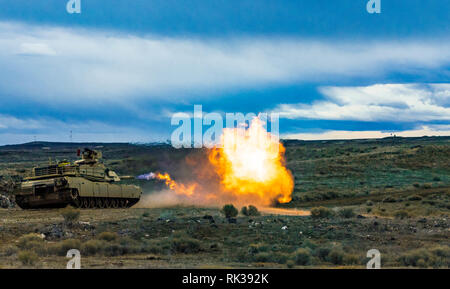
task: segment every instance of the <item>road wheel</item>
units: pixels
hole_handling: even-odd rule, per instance
[[[103,199],[104,207],[106,208],[110,208],[112,207],[111,203],[111,199],[109,198],[105,198]]]
[[[81,208],[82,206],[82,201],[80,196],[79,195],[77,190],[75,189],[73,189],[72,192],[72,205],[73,205],[78,208]]]
[[[88,208],[89,206],[89,202],[87,198],[85,197],[83,197],[82,200],[82,204],[83,208]]]
[[[96,202],[94,197],[89,197],[89,207],[92,208],[96,208]]]
[[[112,198],[114,199],[111,199],[111,207],[114,208],[118,208],[118,200],[116,198]]]

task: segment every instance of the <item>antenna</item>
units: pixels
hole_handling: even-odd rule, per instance
[[[73,141],[72,136],[72,130],[70,130],[70,140],[71,144],[73,142],[72,139]]]

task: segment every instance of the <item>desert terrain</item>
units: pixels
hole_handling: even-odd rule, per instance
[[[380,250],[382,268],[448,268],[450,264],[449,220],[450,210],[450,137],[403,138],[393,137],[384,139],[335,141],[284,141],[286,165],[294,177],[295,184],[291,202],[283,204],[274,203],[271,209],[258,208],[258,212],[243,215],[240,204],[234,204],[239,212],[236,217],[226,218],[221,205],[195,206],[191,204],[158,204],[152,196],[158,196],[167,189],[163,182],[155,180],[129,180],[123,181],[141,186],[144,194],[140,202],[130,209],[46,209],[24,210],[16,207],[0,208],[0,268],[66,268],[66,251],[75,247],[81,251],[81,268],[338,268],[365,268],[368,260],[366,254],[369,249]],[[160,171],[169,172],[174,179],[181,181],[193,178],[190,167],[203,164],[205,149],[175,149],[165,144],[59,143],[34,142],[26,144],[0,147],[0,194],[10,196],[12,184],[28,174],[33,166],[46,164],[50,160],[77,160],[76,149],[86,147],[102,150],[104,164],[122,175],[138,176],[149,172]]]

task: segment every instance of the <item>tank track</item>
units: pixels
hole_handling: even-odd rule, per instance
[[[72,205],[79,208],[127,208],[131,207],[137,203],[140,199],[126,198],[115,198],[95,197],[79,197],[72,201]]]

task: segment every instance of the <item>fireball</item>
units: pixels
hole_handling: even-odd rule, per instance
[[[214,147],[209,155],[209,160],[214,166],[223,186],[223,190],[231,193],[239,200],[247,203],[251,202],[260,205],[271,205],[275,201],[285,203],[290,201],[294,185],[293,178],[291,174],[284,165],[284,155],[285,149],[280,142],[264,129],[262,121],[258,118],[254,118],[251,123],[248,129],[240,127],[232,129],[224,129],[221,139],[221,147]]]
[[[264,129],[262,121],[258,118],[254,118],[251,122],[249,128],[239,127],[232,129],[224,129],[221,138],[220,146],[213,148],[208,155],[208,159],[220,181],[220,191],[212,191],[200,185],[199,180],[191,181],[187,184],[175,182],[168,173],[149,174],[154,178],[165,181],[168,188],[179,196],[186,197],[196,203],[219,205],[232,202],[238,205],[252,204],[262,207],[272,206],[275,202],[286,203],[290,201],[294,185],[293,177],[290,172],[284,165],[284,155],[285,149],[278,139],[273,136]],[[142,176],[147,178],[147,174]]]

